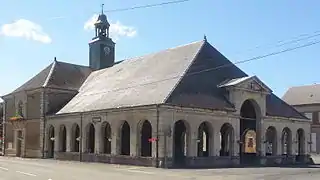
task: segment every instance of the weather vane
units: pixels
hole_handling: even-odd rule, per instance
[[[104,4],[101,4],[101,9],[102,15],[104,12],[103,13],[104,8]]]

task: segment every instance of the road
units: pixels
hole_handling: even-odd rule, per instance
[[[36,159],[31,159],[11,158],[2,156],[0,159],[0,180],[77,180],[100,179],[116,178],[120,180],[120,178],[129,178],[133,180],[137,179],[142,180],[150,180],[151,177],[154,180],[161,180],[166,178],[172,180],[180,180],[185,179],[192,180],[196,179],[211,180],[245,180],[287,180],[300,179],[307,180],[320,179],[320,166],[316,166],[305,168],[241,168],[219,169],[196,169],[192,170],[180,169],[159,169],[146,167],[124,166],[96,163],[86,163],[63,161]]]

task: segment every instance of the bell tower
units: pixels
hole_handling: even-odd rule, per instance
[[[109,31],[110,25],[107,19],[107,16],[104,14],[103,9],[104,4],[102,4],[102,9],[101,14],[99,14],[98,18],[94,25],[95,27],[95,36],[89,43],[89,65],[91,69],[96,70],[97,70],[113,66],[113,65],[115,61],[115,44],[112,40],[109,35]]]

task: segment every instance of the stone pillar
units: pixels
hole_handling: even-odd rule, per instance
[[[66,152],[71,152],[72,140],[72,127],[68,126],[66,126]]]
[[[221,146],[220,137],[220,129],[218,128],[214,130],[213,133],[213,142],[214,144],[212,150],[212,156],[219,156],[220,154],[220,144]]]
[[[120,153],[120,136],[118,123],[112,123],[110,124],[111,128],[111,155],[119,155]]]
[[[137,156],[137,146],[139,146],[137,142],[139,142],[137,138],[140,137],[137,133],[140,133],[139,132],[139,131],[137,132],[137,126],[133,124],[131,125],[130,126],[130,156]]]
[[[266,149],[267,145],[266,147],[266,143],[265,141],[267,140],[266,133],[266,129],[269,127],[265,127],[265,129],[263,124],[261,124],[260,133],[261,133],[260,138],[260,156],[266,156]]]
[[[46,128],[46,114],[48,107],[48,96],[45,90],[43,89],[40,94],[40,135],[39,139],[40,137],[39,143],[40,141],[40,150],[42,155],[40,156],[43,158],[45,157],[44,146],[45,145],[44,143],[46,136],[45,130]]]
[[[103,140],[101,134],[101,123],[97,123],[96,125],[95,123],[95,153],[100,154],[102,151]]]
[[[262,156],[263,155],[262,152],[263,150],[262,149],[263,139],[262,126],[263,128],[262,123],[262,117],[258,118],[257,117],[256,126],[256,151],[258,156]]]
[[[158,147],[159,145],[158,150],[158,154],[159,158],[161,158],[165,157],[166,149],[167,141],[166,143],[168,136],[168,130],[165,130],[164,127],[159,125],[159,130],[158,134],[159,132]],[[152,157],[156,157],[156,144],[154,141],[152,144]],[[153,137],[156,137],[156,132],[153,132]]]
[[[238,119],[233,119],[233,123],[232,123],[234,126],[234,130],[233,134],[234,132],[233,138],[234,136],[233,148],[233,152],[232,156],[239,156],[240,150],[240,146],[242,145],[238,143],[241,141],[240,130],[240,120]]]
[[[280,132],[277,128],[277,155],[282,155],[283,154],[282,150],[283,152],[282,146],[283,148],[282,141],[282,133],[280,129]]]
[[[83,126],[80,133],[81,133],[81,140],[80,138],[81,144],[81,151],[82,153],[86,153],[87,151],[87,134],[88,136],[87,131],[87,124],[83,124]]]
[[[60,133],[60,128],[55,128],[54,141],[54,152],[60,152],[60,148],[61,150],[60,146],[60,142],[59,139],[60,141],[59,137]]]
[[[197,156],[198,142],[198,131],[197,129],[199,128],[195,127],[192,126],[190,127],[189,138],[187,138],[187,156],[190,157],[195,157]]]

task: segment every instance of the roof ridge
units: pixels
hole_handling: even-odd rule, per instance
[[[288,89],[294,88],[298,88],[307,87],[316,86],[320,86],[320,83],[316,83],[314,84],[310,84],[298,86],[292,86]]]
[[[126,58],[119,61],[121,61],[130,60],[142,58],[147,56],[151,56],[152,55],[161,53],[165,51],[172,50],[179,48],[180,48],[190,45],[198,43],[203,42],[203,43],[207,41],[204,40],[200,40],[202,41],[196,41],[189,43],[173,47],[169,48],[167,48],[154,52],[149,53],[144,55],[132,57],[130,58]]]
[[[56,66],[57,62],[55,59],[54,62],[52,64],[49,72],[43,85],[41,86],[43,87],[47,87],[48,83],[50,80],[52,76],[54,70]]]
[[[168,98],[169,98],[180,83],[182,80],[186,75],[190,68],[193,64],[199,55],[199,54],[207,42],[206,40],[201,40],[203,41],[194,42],[189,44],[189,45],[197,43],[202,42],[201,46],[199,47],[197,51],[194,55],[193,58],[189,64],[179,78],[176,83],[172,88],[170,92],[168,94],[163,100],[163,103],[167,102]],[[186,44],[185,46],[187,46]],[[183,47],[182,45],[181,47]]]
[[[59,63],[62,64],[60,63],[71,65],[83,67],[87,68],[91,68],[89,67],[84,65],[74,64],[76,63],[71,63],[63,61],[56,61],[59,65]]]

